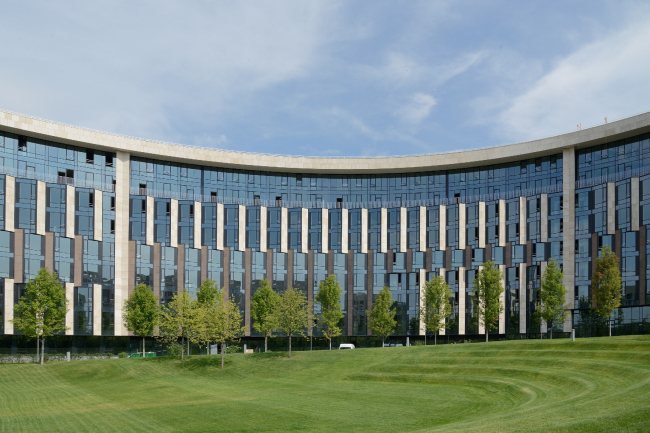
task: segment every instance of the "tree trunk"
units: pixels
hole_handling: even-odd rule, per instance
[[[550,330],[550,338],[552,341],[552,327]]]
[[[291,334],[289,334],[289,358],[291,358]]]
[[[265,353],[266,353],[268,349],[267,344],[267,339],[268,337],[265,333],[265,335],[264,339],[265,337],[264,343]]]
[[[143,335],[142,342],[143,340],[143,345],[142,349],[143,359],[145,356],[145,338]]]
[[[44,345],[45,337],[44,335],[41,339],[41,365],[45,364],[44,363]]]
[[[329,343],[329,349],[331,352],[331,336],[328,341]]]
[[[40,359],[40,336],[37,336],[37,342],[36,349],[37,347],[36,359],[37,363]]]
[[[382,337],[382,347],[386,347],[384,345],[384,337]]]
[[[221,344],[221,369],[225,368],[224,367],[224,352],[225,354],[224,345],[226,344],[222,343]]]
[[[188,337],[187,343],[187,347],[188,357],[190,354],[190,341]]]

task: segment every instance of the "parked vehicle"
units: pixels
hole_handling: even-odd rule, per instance
[[[355,345],[350,343],[341,343],[339,347],[339,349],[355,349]]]

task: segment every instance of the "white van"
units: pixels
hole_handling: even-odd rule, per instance
[[[341,345],[340,343],[339,349],[355,349],[355,345],[350,343],[342,343]]]

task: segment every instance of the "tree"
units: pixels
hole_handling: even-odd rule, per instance
[[[331,342],[332,338],[341,335],[342,329],[339,325],[344,316],[340,300],[342,292],[340,285],[336,278],[333,274],[328,276],[325,280],[320,283],[319,288],[319,292],[316,297],[316,301],[320,303],[321,307],[321,311],[320,318],[325,327],[325,336],[328,338],[329,350],[331,350]]]
[[[124,321],[127,329],[142,337],[142,356],[145,357],[145,336],[153,334],[154,328],[157,322],[159,312],[157,299],[150,287],[143,283],[139,283],[135,288],[124,305],[123,310]]]
[[[196,329],[199,316],[197,313],[196,302],[190,294],[184,289],[182,292],[174,294],[172,300],[166,305],[161,306],[159,325],[160,334],[158,338],[167,342],[176,342],[180,337],[182,346],[181,359],[183,363],[185,349],[184,345],[185,339],[189,339],[194,333]]]
[[[200,346],[205,345],[208,356],[210,343],[214,341],[214,330],[210,327],[213,324],[211,320],[216,312],[220,304],[224,302],[223,296],[223,292],[214,280],[206,279],[202,283],[197,292],[196,317],[196,331],[192,339]]]
[[[278,328],[286,333],[289,339],[289,358],[291,358],[291,340],[294,334],[304,336],[306,328],[310,327],[311,317],[311,305],[308,303],[307,298],[300,290],[290,287],[280,296],[280,300],[276,309],[276,319]]]
[[[267,280],[261,280],[258,288],[252,298],[251,303],[251,316],[253,320],[253,328],[258,332],[264,335],[264,340],[265,352],[267,352],[267,338],[272,335],[273,330],[277,328],[275,310],[281,297],[277,293],[272,290],[271,286]]]
[[[242,323],[242,318],[239,306],[232,298],[225,300],[221,297],[213,303],[210,309],[207,310],[208,314],[205,318],[208,327],[211,331],[210,341],[214,341],[220,343],[221,351],[221,369],[224,369],[225,343],[229,341],[238,341],[244,330]]]
[[[448,285],[442,276],[436,276],[430,281],[424,283],[423,294],[421,301],[420,315],[425,325],[425,346],[426,344],[426,331],[434,331],[434,344],[437,344],[437,334],[440,329],[445,329],[448,325],[445,320],[452,314],[452,307],[450,300],[452,293]]]
[[[381,336],[382,340],[382,348],[384,345],[385,338],[393,332],[397,324],[394,312],[391,307],[392,303],[392,296],[389,288],[385,286],[379,293],[372,306],[371,310],[366,312],[368,319],[370,328],[375,335]]]
[[[41,343],[40,364],[44,364],[44,354],[45,338],[69,329],[65,325],[65,318],[68,308],[65,290],[60,282],[56,273],[50,273],[47,268],[41,268],[35,278],[26,284],[25,293],[14,307],[15,317],[12,321],[16,329],[23,332],[29,338],[37,337],[37,344]]]
[[[600,257],[596,258],[595,267],[592,276],[591,287],[592,299],[592,303],[595,303],[595,311],[598,316],[608,320],[609,324],[609,335],[611,338],[611,312],[620,307],[622,282],[619,266],[619,259],[609,246],[604,246],[600,252]]]
[[[489,330],[495,328],[500,315],[503,312],[504,308],[500,301],[500,297],[504,293],[504,289],[501,283],[503,276],[500,270],[491,260],[483,264],[483,269],[478,272],[474,281],[474,285],[476,289],[476,305],[479,321],[479,323],[483,325],[485,330],[486,342],[488,342],[488,336]]]
[[[568,292],[563,282],[563,273],[560,268],[555,259],[550,259],[541,281],[541,287],[538,295],[541,303],[539,313],[541,318],[545,320],[550,331],[550,337],[552,340],[552,327],[558,323],[563,323],[567,316],[567,313],[564,307],[566,295]]]

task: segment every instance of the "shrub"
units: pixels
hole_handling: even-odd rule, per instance
[[[226,354],[229,354],[236,353],[242,349],[240,346],[232,345],[226,347]]]
[[[119,358],[127,358],[128,356],[127,352],[126,352],[122,351],[124,352],[119,352],[118,355]]]
[[[166,350],[168,355],[175,356],[180,356],[183,349],[182,345],[177,342],[173,342],[168,345],[167,346]]]
[[[411,344],[409,345],[414,346],[424,346],[424,341],[422,340],[415,340],[409,343]]]

